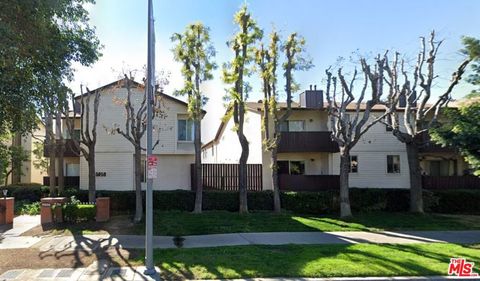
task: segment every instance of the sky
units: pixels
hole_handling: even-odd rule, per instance
[[[207,113],[201,138],[205,143],[213,137],[225,110],[222,101],[227,86],[221,81],[221,65],[231,60],[234,55],[225,44],[237,30],[233,22],[233,14],[246,2],[250,11],[266,35],[275,27],[285,39],[291,32],[298,32],[307,40],[306,50],[314,65],[310,70],[293,74],[304,90],[312,84],[324,89],[325,69],[332,65],[336,67],[339,57],[345,58],[344,69],[353,69],[355,60],[360,55],[371,59],[378,53],[383,53],[387,50],[398,51],[408,62],[414,59],[419,49],[419,36],[427,36],[434,28],[438,39],[445,40],[438,54],[436,72],[439,76],[434,89],[439,92],[448,82],[452,73],[464,57],[458,52],[462,48],[461,36],[472,36],[480,39],[480,0],[399,0],[395,1],[379,0],[338,0],[334,1],[312,0],[242,0],[153,0],[154,8],[156,39],[156,72],[169,73],[169,83],[165,88],[165,94],[172,94],[174,90],[182,87],[181,65],[173,61],[171,35],[176,32],[182,32],[187,24],[200,21],[210,28],[212,42],[216,50],[215,62],[220,66],[214,73],[214,79],[204,84],[203,89],[209,100],[206,106]],[[74,92],[79,92],[81,83],[92,89],[107,84],[117,79],[125,71],[137,71],[136,78],[139,82],[143,76],[142,68],[146,64],[147,50],[147,0],[97,0],[95,5],[87,6],[90,16],[90,24],[96,27],[96,33],[103,46],[103,55],[92,67],[74,66],[76,70],[74,78],[69,84]],[[254,75],[248,79],[253,87],[248,99],[256,101],[262,98],[261,85]],[[465,83],[457,89],[454,97],[458,98],[468,93],[471,87]],[[283,90],[283,80],[279,80],[278,88]],[[269,40],[265,35],[264,43]]]

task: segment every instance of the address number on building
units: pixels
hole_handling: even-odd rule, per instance
[[[106,172],[96,172],[96,176],[99,177],[106,177]]]

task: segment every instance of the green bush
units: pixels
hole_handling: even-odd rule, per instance
[[[434,192],[434,194],[436,201],[428,207],[431,211],[439,213],[459,213],[480,214],[480,190],[439,190]]]
[[[94,204],[70,203],[68,204],[63,205],[63,217],[64,221],[69,222],[87,221],[91,221],[95,219],[96,212],[96,208]]]
[[[350,195],[351,205],[353,212],[385,211],[390,212],[404,212],[409,210],[409,189],[403,189],[350,188]],[[424,190],[424,202],[425,210],[429,212],[448,213],[480,213],[480,190]],[[339,212],[339,192],[334,190],[328,190],[319,192],[281,192],[282,209],[298,213],[327,214],[335,214]],[[153,209],[160,210],[193,211],[196,192],[183,190],[173,190],[171,191],[153,191]],[[237,192],[217,191],[205,191],[203,197],[203,210],[215,210],[238,211],[239,197]],[[124,212],[133,212],[135,208],[135,191],[98,191],[97,196],[111,197],[111,209],[113,213]],[[248,192],[248,208],[253,211],[273,209],[273,193],[270,191]],[[84,190],[68,193],[73,194],[82,201],[88,201],[88,192]],[[145,205],[145,193],[142,192],[143,200]]]
[[[39,215],[40,213],[40,202],[36,202],[30,203],[30,202],[26,200],[22,200],[20,201],[15,201],[14,211],[16,215]]]
[[[18,201],[23,201],[34,202],[38,201],[48,193],[48,187],[43,186],[40,184],[30,183],[32,184],[23,184],[9,185],[5,187],[0,187],[0,191],[6,188],[8,192],[7,196],[13,197]]]

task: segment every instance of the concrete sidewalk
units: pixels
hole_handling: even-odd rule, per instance
[[[463,244],[480,243],[480,231],[420,231],[398,232],[387,231],[383,232],[354,232],[276,232],[254,233],[237,233],[183,236],[183,248],[217,247],[224,246],[255,245],[314,244],[349,244],[364,243],[387,244],[434,243],[456,243]],[[86,250],[93,251],[99,247],[139,248],[144,248],[145,238],[141,235],[110,235],[60,236],[37,237],[31,236],[6,237],[0,243],[0,249],[31,248],[39,248],[41,252],[50,251]],[[153,243],[155,248],[163,249],[170,248],[177,248],[174,242],[174,236],[154,236]]]

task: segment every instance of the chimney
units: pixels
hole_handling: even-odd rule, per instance
[[[318,109],[323,108],[323,91],[319,90],[317,90],[317,86],[315,85],[314,85],[312,90],[312,85],[310,85],[310,89],[304,92],[299,95],[300,105],[301,107],[306,108]]]

